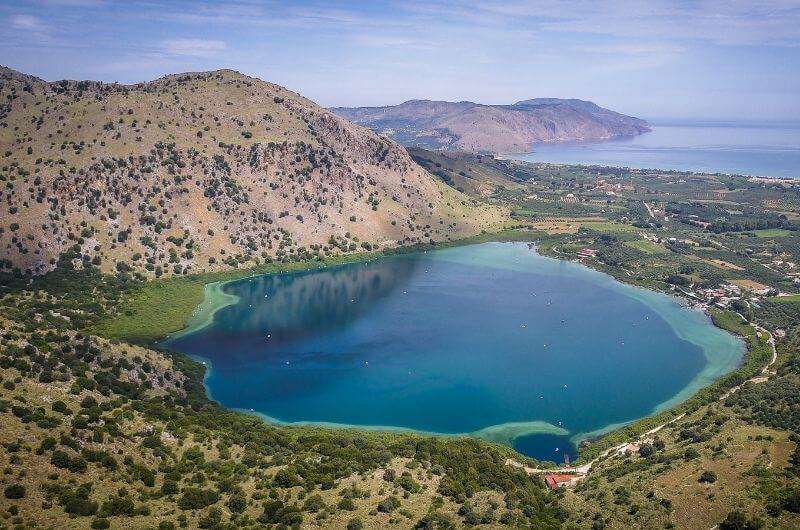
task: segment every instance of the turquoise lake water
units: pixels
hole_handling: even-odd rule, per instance
[[[249,278],[224,285],[230,304],[217,310],[205,326],[166,341],[168,346],[204,360],[210,368],[205,382],[212,397],[227,407],[257,412],[275,421],[409,429],[440,434],[469,434],[508,444],[535,458],[561,461],[565,452],[574,456],[576,441],[616,424],[631,421],[677,403],[739,364],[744,350],[739,340],[713,326],[704,313],[684,308],[671,297],[622,284],[608,276],[577,264],[542,257],[525,243],[487,243],[398,256],[323,270]]]
[[[778,177],[800,178],[800,124],[794,123],[778,124],[757,124],[722,122],[669,122],[654,120],[652,124],[653,131],[636,137],[602,142],[567,142],[534,145],[532,153],[513,156],[519,160],[555,163],[601,165],[680,170],[685,171],[717,172]]]

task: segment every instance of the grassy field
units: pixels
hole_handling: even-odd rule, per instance
[[[796,302],[800,302],[800,294],[793,294],[795,295],[780,296],[770,297],[769,300],[782,303]]]
[[[640,229],[628,224],[617,223],[612,221],[591,221],[589,222],[582,222],[580,226],[599,232],[607,232],[611,233],[618,232],[634,232]]]
[[[778,489],[780,471],[785,469],[794,444],[789,440],[786,432],[748,424],[736,419],[727,419],[728,410],[718,404],[699,409],[674,426],[662,430],[658,437],[665,446],[664,450],[650,458],[617,456],[600,464],[590,480],[580,486],[576,492],[566,491],[566,503],[579,528],[590,527],[593,511],[600,508],[608,522],[604,528],[714,528],[735,508],[749,513],[763,513],[764,499],[770,496],[770,490]],[[707,442],[694,443],[682,436],[686,429],[697,429],[697,425],[704,425],[710,417],[723,425],[709,428]],[[770,518],[765,528],[797,528],[797,515],[785,512],[780,517]],[[716,477],[713,483],[699,481],[701,474],[710,471]],[[754,525],[728,528],[760,528]]]
[[[643,240],[628,241],[624,243],[627,246],[634,248],[643,252],[650,255],[661,254],[667,251],[661,246],[656,244],[651,241],[642,239]]]
[[[761,230],[756,230],[752,232],[758,237],[765,238],[784,237],[789,236],[795,233],[795,232],[789,230],[781,229],[765,229]]]
[[[252,268],[148,281],[131,292],[123,301],[119,312],[113,318],[93,325],[88,331],[99,336],[141,344],[152,343],[184,327],[196,307],[203,301],[205,284],[214,282],[227,281],[254,275],[278,273],[327,267],[379,257],[383,253],[353,253],[316,262],[275,263]]]

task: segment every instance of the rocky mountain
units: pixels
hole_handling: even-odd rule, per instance
[[[129,269],[156,276],[251,265],[262,261],[312,259],[337,253],[461,237],[494,225],[504,214],[470,200],[417,166],[401,146],[366,129],[350,123],[286,88],[226,70],[172,75],[150,82],[128,85],[83,81],[48,82],[2,67],[0,77],[0,268],[39,274],[53,268],[65,251],[78,264],[88,260],[106,270]]]
[[[511,105],[485,105],[469,102],[454,102],[419,100],[408,101],[397,106],[344,108],[331,109],[334,113],[358,124],[369,127],[406,145],[434,149],[463,150],[475,152],[510,153],[531,151],[533,143],[542,142],[606,140],[619,137],[634,136],[650,130],[646,121],[603,108],[591,102],[573,99],[538,98],[518,102]]]

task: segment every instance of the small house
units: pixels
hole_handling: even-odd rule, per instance
[[[555,491],[562,487],[570,487],[577,483],[580,478],[580,475],[566,474],[557,474],[554,473],[545,475],[544,479],[546,484],[549,489]]]

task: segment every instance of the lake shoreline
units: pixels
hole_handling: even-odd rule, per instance
[[[750,350],[748,347],[742,354],[735,367],[710,379],[704,383],[694,387],[690,384],[677,395],[654,408],[651,414],[622,423],[616,423],[588,433],[576,433],[572,438],[573,443],[583,456],[585,447],[580,450],[581,442],[591,441],[586,447],[593,447],[614,433],[635,430],[639,424],[646,426],[651,424],[653,418],[669,417],[678,413],[673,411],[683,410],[685,404],[722,379],[727,378],[742,369]],[[225,294],[222,288],[229,283],[236,281],[242,281],[246,276],[219,282],[214,282],[209,290],[211,298],[208,304],[203,303],[205,316],[194,315],[189,321],[191,326],[179,332],[180,336],[196,331],[211,322],[216,311],[235,302],[235,297]],[[518,437],[541,433],[552,434],[563,434],[552,429],[532,428],[512,429],[514,435],[509,437],[508,425],[501,424],[488,427],[472,433],[444,434],[446,436],[471,436],[513,447],[513,440]],[[259,415],[267,421],[284,425],[311,425],[319,427],[371,430],[370,426],[308,422],[283,422],[267,416]],[[639,286],[631,282],[624,282],[605,271],[581,263],[581,265],[607,276],[609,280],[640,289],[645,292],[659,292],[684,305],[684,298],[671,293]],[[388,257],[396,253],[376,255],[367,255],[352,262],[365,262]],[[517,232],[510,240],[536,239],[533,232]],[[441,435],[440,433],[427,433],[411,429],[391,427],[386,429],[396,432],[415,432],[416,434]],[[447,245],[440,245],[434,248],[476,243],[473,238],[462,243],[458,242]],[[726,331],[731,331],[719,325],[712,315],[705,313],[714,325]],[[503,239],[487,234],[480,238],[490,241]],[[296,271],[318,269],[321,267],[311,267],[304,269],[291,267]],[[281,274],[293,271],[282,270],[264,274]],[[409,251],[425,252],[419,249],[409,249]],[[561,261],[554,256],[541,255]],[[340,263],[334,266],[343,266],[347,263]],[[204,384],[206,391],[210,395],[208,387]],[[710,366],[707,362],[704,371]],[[544,423],[542,422],[522,422],[526,423]],[[490,430],[493,434],[488,436]]]

